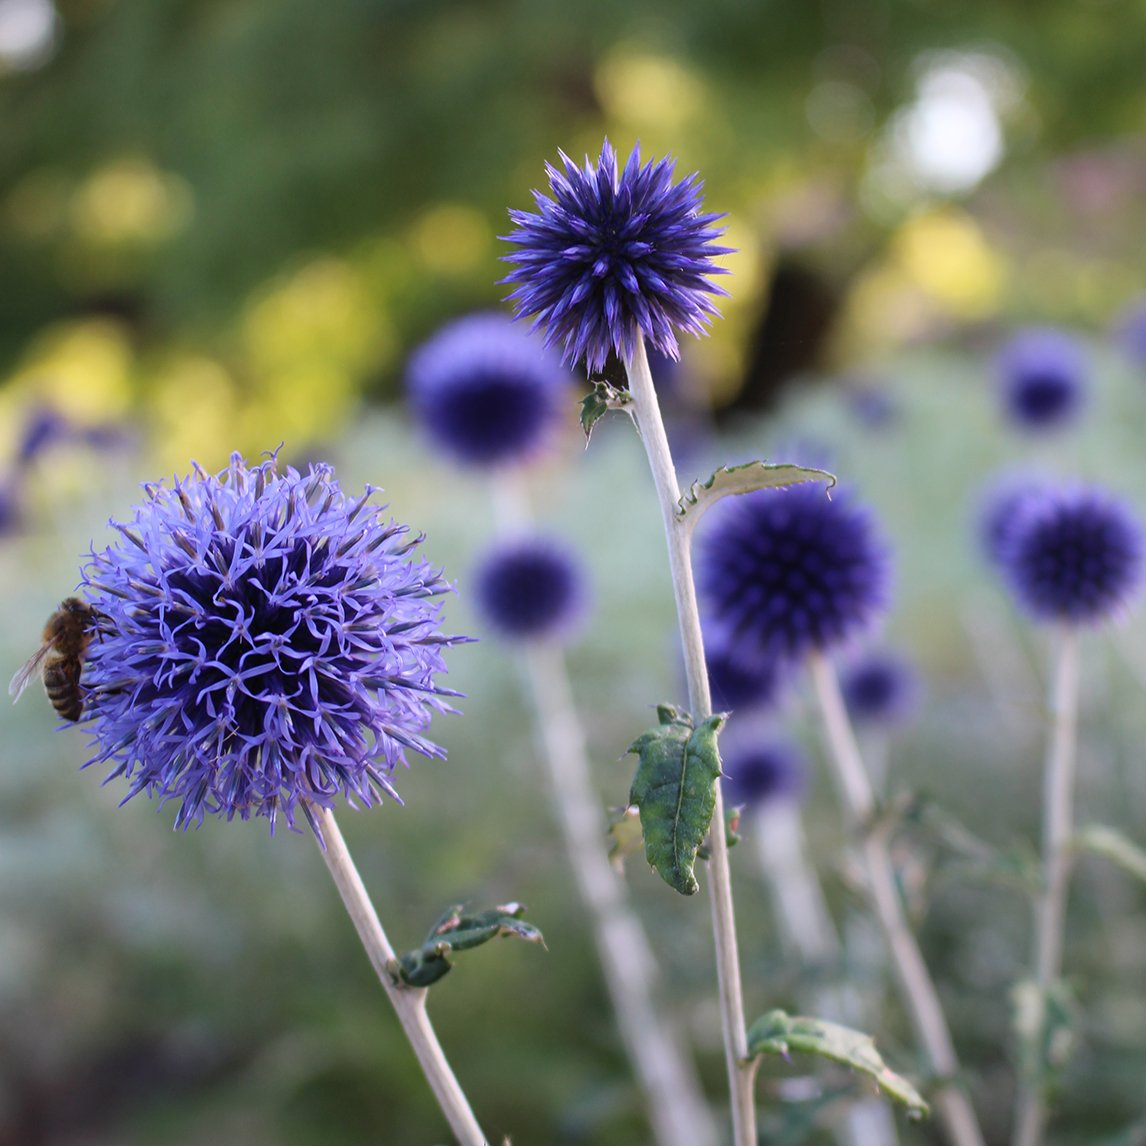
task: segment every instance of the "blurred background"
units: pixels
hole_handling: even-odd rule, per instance
[[[452,3],[427,0],[0,0],[0,653],[12,672],[38,644],[42,620],[76,585],[83,556],[137,500],[137,483],[279,446],[288,461],[332,460],[349,491],[374,482],[460,588],[447,627],[482,636],[465,594],[465,576],[492,529],[488,489],[456,475],[411,429],[401,386],[408,353],[452,316],[501,305],[506,208],[527,208],[557,150],[596,156],[602,138],[702,173],[707,208],[728,213],[728,299],[709,339],[687,345],[672,390],[681,479],[809,443],[873,506],[896,546],[896,597],[885,637],[917,665],[923,688],[912,722],[884,742],[891,790],[922,791],[1000,853],[1036,839],[1046,645],[1014,612],[975,549],[976,505],[993,477],[1025,466],[1105,483],[1146,514],[1146,354],[1144,216],[1146,197],[1146,3],[1101,0],[760,3]],[[0,754],[0,1146],[433,1143],[445,1132],[308,837],[267,838],[265,824],[208,824],[184,837],[140,799],[117,811],[118,794],[83,772],[83,735],[52,732],[54,716],[37,689],[4,715]],[[484,1126],[522,1142],[627,1144],[649,1140],[547,807],[548,795],[511,657],[491,639],[454,652],[449,683],[468,693],[463,715],[435,723],[449,762],[417,762],[396,782],[407,804],[344,817],[344,828],[396,946],[414,946],[445,904],[526,901],[550,948],[484,947],[435,989],[430,1010]],[[618,758],[661,700],[682,700],[663,541],[641,450],[623,419],[606,420],[584,452],[571,385],[569,431],[531,478],[538,515],[581,549],[594,579],[595,614],[569,658],[605,805],[624,804],[632,767]],[[1085,859],[1078,872],[1067,961],[1083,1013],[1056,1140],[1125,1146],[1146,1141],[1146,895],[1127,875]],[[918,926],[941,983],[991,1144],[1006,1141],[1013,1080],[1008,991],[1026,964],[1027,901],[920,828],[912,838],[920,871]],[[1136,617],[1086,641],[1080,817],[1141,834],[1146,634]],[[705,903],[678,898],[636,861],[626,875],[665,964],[665,1002],[690,1036],[714,1102],[725,1094]],[[1014,330],[1032,323],[1068,331],[1085,352],[1087,401],[1079,419],[1053,436],[1019,432],[1002,414],[995,354]],[[750,1016],[794,1001],[802,970],[781,949],[752,852],[733,852]],[[807,745],[813,763],[806,822],[829,897],[841,913],[856,901],[840,865],[841,832],[798,680],[774,719]],[[825,1142],[800,1066],[765,1065],[769,1143]],[[892,1065],[914,1068],[907,1023],[891,1005],[877,1034]],[[904,1144],[938,1142],[934,1128],[900,1123]]]

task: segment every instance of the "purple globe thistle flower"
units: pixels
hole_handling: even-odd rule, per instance
[[[841,675],[841,690],[850,716],[856,724],[891,725],[901,723],[910,715],[918,699],[919,688],[917,676],[911,664],[901,655],[886,650],[870,652],[847,665]]]
[[[1143,567],[1143,535],[1140,523],[1127,506],[1104,491],[1084,486],[1051,491],[1022,507],[1005,553],[1003,571],[1020,606],[1037,620],[1077,624],[1100,623],[1125,606],[1141,586]]]
[[[774,739],[765,741],[744,739],[727,749],[723,762],[724,775],[723,786],[729,804],[750,807],[758,807],[784,800],[797,800],[804,794],[807,784],[807,762],[799,748],[786,740]]]
[[[720,521],[714,522],[697,553],[698,589],[712,627],[722,643],[746,660],[800,658],[813,650],[828,651],[867,628],[885,608],[889,596],[890,552],[876,530],[871,514],[843,492],[829,499],[821,485],[809,484],[739,496],[720,507]]]
[[[238,454],[218,477],[196,469],[172,487],[145,485],[147,498],[127,524],[111,522],[122,538],[89,558],[82,580],[99,621],[84,670],[85,712],[95,753],[87,764],[108,763],[131,784],[125,801],[141,792],[180,803],[176,827],[201,823],[206,814],[268,817],[273,832],[279,813],[292,829],[299,811],[321,837],[310,805],[330,807],[338,793],[370,807],[382,794],[398,800],[389,778],[408,748],[432,758],[444,752],[422,736],[434,710],[453,711],[443,698],[459,695],[434,684],[434,674],[445,671],[441,650],[463,639],[441,634],[439,596],[450,589],[436,570],[411,555],[419,541],[368,503],[374,488],[353,500],[343,494],[329,465],[313,465],[306,476],[271,459],[249,469]]]
[[[1062,427],[1074,421],[1081,409],[1085,398],[1086,362],[1083,347],[1075,337],[1057,329],[1044,327],[1031,327],[1016,334],[1001,350],[997,365],[1005,414],[1011,423],[1021,429],[1036,432]]]
[[[1027,475],[1003,479],[992,486],[982,496],[978,510],[977,530],[982,551],[990,563],[998,568],[1004,567],[1008,561],[1010,549],[1016,533],[1016,528],[1022,521],[1027,510],[1032,508],[1046,495],[1047,485],[1045,480]]]
[[[707,642],[705,653],[713,710],[718,711],[736,711],[767,708],[775,702],[781,683],[780,665],[773,659],[748,661],[719,642]]]
[[[579,561],[567,547],[549,538],[523,537],[501,544],[484,557],[474,575],[474,597],[479,612],[490,628],[506,639],[515,641],[569,638],[585,614],[587,595],[584,574]]]
[[[509,297],[518,316],[534,315],[532,329],[544,329],[547,346],[561,341],[566,362],[585,362],[590,373],[601,371],[611,351],[627,361],[635,352],[638,336],[672,359],[679,357],[676,330],[701,336],[717,310],[708,295],[726,295],[709,277],[726,272],[713,264],[713,258],[731,251],[714,243],[724,230],[713,225],[722,215],[701,213],[701,183],[696,174],[673,184],[674,162],[668,158],[641,164],[638,145],[620,171],[615,152],[606,139],[595,165],[587,157],[583,170],[561,151],[562,169],[546,164],[552,198],[534,191],[538,213],[510,210],[515,229],[503,238],[521,248],[503,259],[516,265],[503,282],[516,285]]]
[[[414,352],[407,367],[407,388],[415,415],[437,447],[463,465],[489,467],[526,461],[543,447],[560,418],[564,384],[569,378],[556,356],[502,314],[482,313],[461,318],[446,326]]]

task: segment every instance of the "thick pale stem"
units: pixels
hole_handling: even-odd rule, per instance
[[[1036,1054],[1042,1055],[1047,996],[1061,975],[1068,889],[1072,858],[1070,846],[1073,829],[1073,800],[1076,766],[1078,688],[1078,633],[1068,626],[1062,630],[1049,699],[1051,729],[1045,765],[1042,837],[1043,885],[1035,905],[1033,951],[1034,975],[1038,1001],[1038,1022],[1035,1028]],[[1042,1146],[1047,1116],[1041,1077],[1026,1078],[1021,1085],[1014,1146]]]
[[[642,339],[638,336],[634,353],[626,365],[632,402],[630,406],[648,458],[659,501],[665,530],[692,714],[697,723],[711,714],[712,709],[690,552],[689,535],[677,513],[680,491]],[[710,835],[710,897],[717,966],[725,1056],[731,1096],[731,1111],[734,1146],[757,1146],[756,1113],[754,1094],[755,1062],[747,1062],[747,1042],[726,836],[723,796],[718,781],[715,808]]]
[[[323,857],[373,967],[395,1011],[442,1111],[460,1146],[487,1146],[487,1141],[444,1055],[426,1011],[426,990],[401,986],[392,975],[391,968],[395,955],[331,811],[315,805],[312,810],[321,829],[325,843]]]
[[[917,1038],[938,1081],[933,1101],[951,1146],[983,1146],[983,1138],[971,1104],[956,1080],[960,1068],[938,995],[918,946],[905,918],[885,833],[872,824],[876,801],[847,715],[833,667],[821,653],[811,653],[810,668],[829,744],[831,762],[848,821],[862,836],[861,851],[873,906],[887,945],[899,989]]]
[[[599,956],[623,1041],[644,1090],[649,1117],[659,1146],[714,1146],[717,1133],[696,1079],[672,1030],[659,1018],[650,996],[657,969],[646,933],[628,904],[623,882],[606,857],[607,822],[593,789],[583,729],[573,703],[564,657],[560,649],[549,645],[533,645],[526,654],[528,678],[553,789],[555,810],[564,836],[566,849],[582,898],[589,911]]]

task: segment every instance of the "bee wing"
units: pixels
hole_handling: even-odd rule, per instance
[[[17,701],[32,679],[37,673],[51,647],[49,643],[44,643],[37,650],[20,668],[13,677],[9,685],[8,691],[14,702]]]

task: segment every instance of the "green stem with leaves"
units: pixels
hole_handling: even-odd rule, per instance
[[[664,524],[689,693],[690,711],[697,725],[713,713],[691,559],[690,533],[678,512],[680,490],[642,338],[638,332],[634,354],[625,362],[632,402],[626,408],[632,413],[649,461]],[[734,1146],[757,1146],[756,1113],[754,1094],[756,1062],[747,1059],[747,1040],[726,835],[723,797],[718,781],[709,842],[710,903],[715,944],[725,1058],[731,1097],[731,1116]]]
[[[815,651],[809,656],[810,668],[830,750],[829,754],[846,816],[853,830],[861,834],[861,853],[872,904],[886,942],[902,1000],[938,1084],[933,1100],[951,1146],[983,1146],[983,1137],[970,1101],[957,1080],[960,1066],[935,986],[905,915],[888,846],[886,830],[874,823],[876,800],[842,698],[834,669],[822,653]]]
[[[427,990],[402,985],[392,971],[396,957],[351,856],[332,812],[313,804],[312,812],[321,829],[323,840],[322,855],[378,978],[392,1005],[438,1103],[460,1146],[487,1146],[488,1141],[480,1127],[436,1037],[426,1009]]]
[[[1061,976],[1065,930],[1068,887],[1072,863],[1073,799],[1075,785],[1079,683],[1077,630],[1065,625],[1060,634],[1055,669],[1048,700],[1051,729],[1045,765],[1042,836],[1042,887],[1035,903],[1033,953],[1036,1016],[1029,1035],[1033,1041],[1031,1063],[1036,1065],[1021,1082],[1013,1146],[1040,1146],[1044,1139],[1046,1118],[1045,1083],[1046,1026],[1049,996]]]

